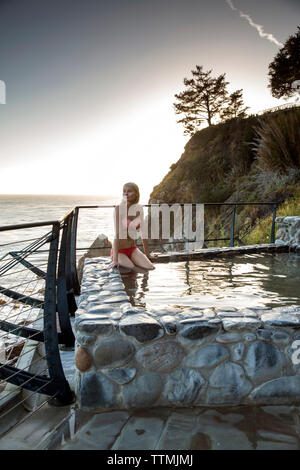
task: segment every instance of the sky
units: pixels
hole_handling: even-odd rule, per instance
[[[0,0],[0,194],[77,194],[116,195],[121,194],[123,183],[133,181],[139,185],[143,203],[146,202],[153,187],[158,184],[169,170],[170,165],[179,159],[189,138],[183,135],[183,130],[173,109],[174,95],[184,90],[183,78],[191,78],[191,72],[198,64],[216,76],[226,72],[229,92],[242,88],[245,105],[249,107],[251,114],[287,102],[283,99],[274,99],[268,87],[268,66],[289,36],[295,33],[300,22],[300,2],[295,0],[71,0]]]

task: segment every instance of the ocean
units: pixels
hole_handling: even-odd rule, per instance
[[[0,195],[0,227],[10,225],[61,219],[60,218],[66,213],[75,206],[98,205],[105,206],[117,204],[120,198],[116,197],[99,196],[61,195]],[[97,209],[79,209],[78,234],[77,247],[82,248],[89,247],[96,238],[98,234],[105,234],[112,241],[114,231],[113,228],[113,208],[99,208]],[[32,229],[26,229],[0,232],[0,254],[4,253],[10,243],[28,238],[28,240],[41,236],[48,232],[51,227],[39,227]]]
[[[92,205],[108,206],[117,204],[120,200],[116,197],[65,195],[0,195],[0,227],[35,222],[53,221],[58,220],[74,207]],[[42,301],[44,293],[44,280],[17,263],[12,262],[11,252],[21,250],[28,246],[35,240],[47,234],[51,229],[51,225],[26,229],[19,229],[0,232],[0,286],[12,289],[25,296],[29,295]],[[81,257],[99,234],[105,234],[111,241],[114,235],[113,208],[99,208],[97,209],[80,209],[79,214],[77,244],[77,260]],[[0,319],[16,324],[29,325],[43,314],[40,308],[34,308],[5,296],[4,294],[0,294]],[[14,360],[13,348],[17,343],[25,341],[20,337],[0,330],[0,363],[5,350],[8,359]],[[31,262],[37,267],[44,271],[47,269],[48,247],[42,246],[40,250],[28,257],[27,261]]]

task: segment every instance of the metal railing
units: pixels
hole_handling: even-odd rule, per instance
[[[229,237],[217,238],[205,238],[205,242],[214,241],[230,241],[230,247],[234,246],[235,242],[237,242],[241,245],[245,244],[242,239],[253,229],[252,223],[248,228],[244,227],[245,229],[243,235],[240,234],[240,230],[236,233],[236,224],[237,208],[248,206],[262,206],[266,207],[268,206],[272,208],[272,220],[270,232],[270,243],[273,244],[275,243],[275,226],[278,203],[276,202],[246,202],[248,203],[240,202],[234,203],[206,203],[205,206],[223,206],[228,208],[227,217],[229,219],[231,219],[228,225],[230,224],[230,233]],[[270,215],[267,211],[266,215],[267,217]]]
[[[255,206],[270,207],[272,211],[266,211],[264,217],[268,217],[272,212],[272,219],[270,231],[270,243],[275,243],[275,224],[278,202],[236,202],[216,203],[210,202],[208,203],[203,203],[206,213],[208,208],[216,207],[220,208],[224,207],[225,211],[223,215],[218,217],[223,220],[221,223],[224,228],[228,227],[228,236],[218,237],[212,237],[213,233],[213,230],[209,231],[204,238],[204,242],[229,242],[229,246],[232,247],[237,243],[243,245],[244,243],[242,239],[254,228],[252,224],[244,228],[243,234],[236,226],[237,225],[236,221],[238,214],[238,208],[242,208],[248,206]],[[95,209],[108,208],[115,209],[115,205],[88,205],[84,206],[77,206],[75,209],[78,217],[79,210],[86,209]],[[182,239],[174,241],[159,240],[161,245],[175,244],[179,242],[194,242],[183,237]],[[83,247],[76,249],[77,252],[87,250],[89,249],[94,250],[107,248],[107,246],[95,246],[94,248],[88,247]],[[149,209],[154,206],[160,206],[160,204],[144,204],[143,207]],[[198,204],[196,203],[187,203],[194,207]],[[179,205],[184,206],[184,203],[178,203]],[[261,222],[262,217],[260,216],[258,218]],[[172,206],[172,203],[167,205]],[[157,246],[160,243],[156,243]],[[149,235],[151,231],[149,230]],[[149,241],[151,242],[151,237]]]
[[[109,208],[113,209],[117,206],[91,206],[75,206],[62,219],[0,227],[0,234],[11,232],[18,234],[26,229],[26,238],[17,237],[16,241],[6,241],[0,245],[0,418],[9,412],[5,405],[21,390],[26,390],[33,394],[46,395],[48,399],[43,403],[70,404],[74,397],[64,373],[60,355],[60,345],[73,348],[74,344],[74,335],[72,329],[71,318],[77,309],[76,296],[80,294],[80,285],[78,280],[76,254],[91,247],[77,248],[78,220],[80,211],[87,209]],[[253,205],[271,206],[273,215],[270,236],[270,243],[275,242],[275,224],[277,203],[273,202],[237,203],[204,203],[206,209],[216,207],[225,209],[222,219],[223,225],[225,219],[229,231],[228,236],[212,238],[209,233],[204,242],[228,241],[232,247],[236,242],[244,244],[236,230],[236,221],[237,209],[242,206]],[[41,230],[47,226],[49,231],[37,237],[33,237],[30,231],[35,228]],[[153,205],[149,204],[143,206],[149,208]],[[94,248],[108,248],[99,246]]]
[[[261,115],[267,113],[275,112],[280,110],[293,108],[295,107],[299,107],[299,103],[296,101],[294,102],[288,103],[265,109],[260,111],[256,112],[257,115]]]
[[[75,295],[79,293],[79,285],[76,273],[76,238],[77,210],[73,209],[60,220],[6,226],[0,227],[1,234],[12,231],[16,233],[29,232],[35,228],[50,227],[50,231],[39,237],[8,242],[0,245],[1,254],[0,261],[0,419],[15,407],[9,408],[7,405],[20,390],[28,390],[32,394],[46,395],[52,404],[65,405],[74,401],[74,395],[65,376],[60,356],[59,345],[72,348],[75,341],[70,318],[77,309]]]

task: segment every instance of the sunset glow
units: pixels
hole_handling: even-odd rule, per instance
[[[26,2],[26,7],[15,1],[0,5],[0,41],[6,48],[2,51],[0,77],[6,86],[6,104],[0,105],[1,172],[1,194],[91,194],[118,195],[124,181],[136,181],[146,202],[153,187],[161,181],[171,165],[179,159],[188,140],[173,111],[174,95],[183,89],[183,80],[198,63],[207,70],[212,69],[215,76],[225,72],[229,85],[229,93],[242,87],[245,106],[249,107],[249,114],[287,102],[272,97],[267,85],[268,66],[280,47],[270,37],[259,33],[255,25],[261,24],[281,45],[296,29],[300,6],[295,2],[271,1],[249,3],[244,1],[226,2],[172,1],[172,10],[169,1],[152,1],[151,5],[133,0],[106,2],[90,0],[86,3],[72,2],[72,8],[64,7],[68,15],[61,12],[59,2],[52,2],[51,10],[41,2],[33,1]],[[235,9],[249,15],[251,19],[246,21]]]

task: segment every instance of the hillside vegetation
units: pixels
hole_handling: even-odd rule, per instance
[[[196,202],[200,203],[233,202],[277,202],[279,206],[277,215],[300,215],[300,108],[296,107],[259,116],[250,116],[246,118],[233,119],[224,123],[210,126],[196,133],[188,142],[180,159],[170,167],[170,170],[161,183],[154,187],[150,197],[150,203],[183,203]],[[271,220],[268,216],[272,213],[273,206],[251,205],[237,207],[236,232],[244,243],[263,243],[269,240]],[[228,237],[230,232],[231,206],[220,207],[211,205],[205,207],[205,227],[206,237]],[[220,241],[221,245],[228,244]],[[266,220],[261,224],[262,219]]]

